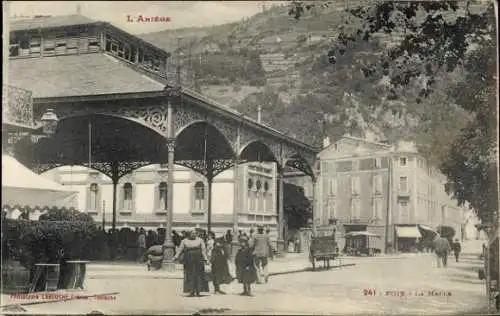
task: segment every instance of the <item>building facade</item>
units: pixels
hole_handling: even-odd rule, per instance
[[[215,177],[212,186],[212,229],[219,234],[232,228],[234,203],[238,204],[239,216],[239,225],[245,230],[250,226],[264,225],[275,231],[277,218],[275,165],[271,163],[239,165],[240,178],[234,179],[233,170],[228,170]],[[143,167],[121,178],[117,187],[117,227],[143,227],[149,229],[164,228],[167,212],[167,179],[166,166],[157,164]],[[96,222],[102,225],[103,220],[106,228],[111,228],[112,214],[113,188],[111,179],[98,171],[78,166],[64,166],[47,171],[43,175],[66,186],[73,188],[79,192],[78,208],[91,215]],[[206,228],[208,203],[207,183],[205,177],[185,167],[177,166],[174,173],[174,229],[181,230],[197,227]],[[234,192],[235,185],[245,190],[239,190],[236,202]]]
[[[150,79],[156,75],[165,77],[172,65],[169,53],[108,23],[94,20],[77,14],[68,16],[41,16],[30,19],[13,20],[10,24],[9,41],[9,82],[14,85],[27,86],[35,91],[33,98],[77,96],[85,96],[91,92],[99,94],[130,93],[155,91],[165,86]],[[274,163],[251,163],[238,166],[238,179],[233,176],[234,168],[221,173],[212,182],[212,225],[214,232],[230,230],[234,221],[233,212],[238,211],[238,225],[243,229],[255,225],[264,225],[271,228],[272,233],[276,233],[277,215],[276,168]],[[132,227],[159,228],[166,224],[167,209],[167,171],[165,165],[148,165],[123,176],[118,182],[116,195],[117,227]],[[79,191],[79,209],[90,214],[99,223],[103,222],[107,228],[111,227],[113,204],[113,186],[110,178],[94,169],[74,166],[65,166],[47,171],[43,175]],[[176,166],[174,174],[174,229],[181,230],[198,226],[202,228],[207,226],[208,192],[207,182],[204,177],[184,167]],[[58,83],[49,88],[41,88],[44,83],[36,79],[35,73],[44,73],[47,81]],[[82,70],[71,74],[68,69],[74,69],[74,64],[81,65]],[[143,88],[135,79],[139,74],[142,79]],[[93,71],[91,76],[83,70]],[[22,72],[25,76],[12,76]]]
[[[446,178],[434,168],[428,166],[425,158],[420,155],[413,143],[401,142],[394,146],[383,143],[378,143],[346,135],[320,152],[320,175],[318,185],[318,217],[321,225],[327,225],[334,220],[345,232],[363,230],[375,233],[400,250],[407,250],[408,245],[422,237],[419,228],[435,230],[439,225],[451,226],[456,230],[456,236],[460,238],[465,212],[444,190]]]

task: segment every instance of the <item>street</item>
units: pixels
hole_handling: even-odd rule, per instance
[[[438,269],[433,254],[418,254],[402,257],[350,258],[345,261],[353,261],[356,265],[334,269],[295,273],[272,276],[267,284],[257,284],[252,287],[254,297],[242,297],[238,295],[242,290],[241,285],[236,283],[225,286],[226,295],[207,294],[200,298],[187,298],[181,292],[182,280],[165,278],[153,272],[149,274],[124,272],[130,268],[110,265],[108,270],[94,273],[90,268],[86,291],[77,293],[85,295],[109,293],[107,297],[80,299],[62,302],[23,306],[26,312],[40,314],[49,313],[66,314],[87,313],[98,311],[107,314],[114,314],[217,313],[238,313],[349,314],[432,314],[443,315],[479,312],[485,304],[484,284],[477,279],[477,270],[480,265],[477,254],[480,245],[479,241],[471,241],[464,245],[465,251],[459,264],[450,259],[448,269]],[[467,252],[469,248],[474,248],[474,253]],[[271,260],[270,265],[279,264]],[[140,267],[131,265],[135,270]],[[120,272],[124,277],[117,277]]]

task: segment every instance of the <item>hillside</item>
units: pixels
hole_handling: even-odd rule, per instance
[[[328,49],[337,44],[333,40],[349,18],[344,9],[357,3],[346,1],[320,10],[315,10],[297,21],[289,15],[287,5],[275,6],[250,18],[234,23],[206,28],[194,28],[145,34],[141,37],[174,54],[167,74],[174,77],[177,59],[181,62],[182,84],[251,116],[256,118],[257,106],[262,105],[263,122],[309,143],[320,144],[322,131],[320,122],[324,119],[326,132],[332,139],[347,132],[355,135],[370,138],[374,140],[403,138],[416,140],[424,152],[438,129],[446,126],[458,130],[467,121],[467,113],[448,102],[444,92],[438,93],[427,99],[419,97],[417,88],[406,90],[402,98],[391,98],[391,92],[386,77],[371,77],[366,75],[365,63],[378,59],[386,52],[388,46],[393,45],[402,39],[397,32],[390,35],[379,33],[375,40],[358,45],[341,52],[342,56],[335,65],[328,63]],[[451,74],[442,74],[437,91],[444,91],[463,74],[458,71]],[[177,55],[177,36],[182,36],[181,48],[182,56]],[[449,117],[453,118],[454,126],[448,125]],[[437,101],[443,106],[435,107]]]

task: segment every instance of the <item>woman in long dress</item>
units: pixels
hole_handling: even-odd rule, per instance
[[[205,269],[204,264],[208,262],[205,245],[202,239],[197,236],[195,231],[193,230],[188,237],[182,241],[179,247],[179,252],[173,257],[174,261],[178,260],[180,256],[183,256],[184,274],[183,293],[189,293],[189,297],[200,296],[200,292],[209,292],[208,282],[205,278]]]
[[[214,287],[215,294],[226,294],[220,288],[220,284],[230,284],[233,279],[229,271],[228,262],[229,254],[225,252],[224,241],[223,237],[218,239],[215,239],[215,241],[211,254],[210,260],[212,268],[212,279]]]

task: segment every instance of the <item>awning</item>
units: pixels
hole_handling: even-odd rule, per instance
[[[404,227],[396,227],[396,233],[398,237],[405,238],[420,238],[421,236],[421,234],[417,227],[418,226],[408,226]]]
[[[418,225],[420,229],[437,234],[437,231],[428,226],[424,225]]]
[[[378,235],[370,232],[364,231],[356,231],[354,232],[350,232],[345,234],[345,237],[363,236],[368,236],[377,237],[381,237]]]
[[[2,206],[40,208],[52,207],[67,208],[76,207],[78,192],[70,189],[35,173],[24,166],[11,156],[7,155],[2,155]]]

